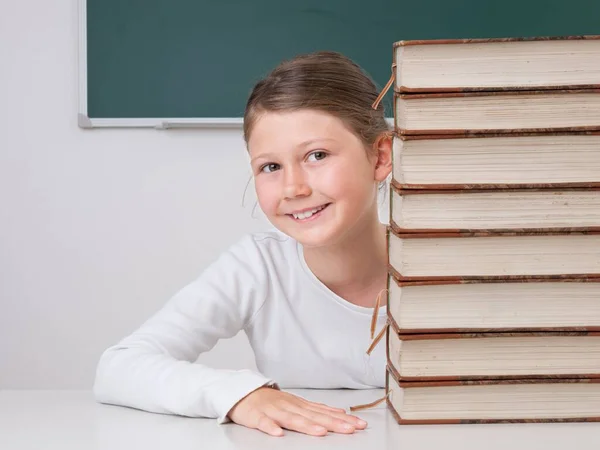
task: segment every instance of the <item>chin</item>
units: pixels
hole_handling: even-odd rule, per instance
[[[331,239],[326,238],[314,237],[309,237],[301,235],[299,236],[291,236],[296,240],[305,248],[320,248],[329,246],[332,242]]]
[[[304,231],[298,230],[289,230],[283,232],[296,240],[306,248],[317,248],[328,247],[335,244],[341,240],[345,234],[342,230],[331,229],[316,229]]]

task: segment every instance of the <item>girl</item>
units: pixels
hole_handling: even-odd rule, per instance
[[[98,365],[94,391],[98,402],[128,406],[149,411],[196,417],[216,417],[219,423],[231,421],[278,437],[286,429],[319,436],[329,432],[348,433],[367,427],[365,422],[341,409],[307,401],[278,388],[340,388],[363,389],[385,386],[385,346],[379,345],[371,355],[365,354],[370,342],[369,329],[376,297],[385,288],[387,273],[386,227],[378,219],[377,192],[392,170],[391,138],[382,107],[372,109],[378,93],[374,84],[354,62],[335,52],[318,52],[284,62],[253,88],[244,114],[244,138],[249,152],[259,206],[276,230],[247,235],[214,261],[195,281],[185,287],[139,329],[103,353]],[[217,370],[194,363],[200,353],[210,350],[220,338],[230,338],[243,329],[248,336],[260,372]],[[380,328],[385,322],[385,308],[381,308],[377,318]]]

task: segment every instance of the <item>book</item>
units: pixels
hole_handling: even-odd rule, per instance
[[[516,379],[553,377],[576,378],[591,378],[600,377],[600,332],[532,332],[409,334],[400,334],[392,324],[387,337],[388,364],[396,370],[400,381],[430,381],[496,379]]]
[[[535,132],[600,130],[600,89],[565,89],[561,90],[509,91],[418,94],[394,94],[395,127],[398,134],[445,134]]]
[[[399,424],[455,424],[519,422],[600,422],[600,378],[556,378],[501,380],[477,380],[418,382],[407,382],[399,381],[392,368],[388,366],[386,378],[387,405],[393,416]]]
[[[600,85],[600,36],[558,36],[554,37],[475,39],[404,40],[394,43],[393,56],[395,67],[395,90],[402,92],[436,92],[449,91],[560,88],[573,85],[591,87]]]
[[[513,189],[491,190],[427,190],[401,189],[393,183],[391,193],[391,218],[397,232],[464,231],[474,231],[489,230],[497,232],[517,230],[544,231],[573,231],[600,230],[600,188],[562,189]]]
[[[389,322],[402,334],[423,333],[512,332],[519,331],[600,331],[600,278],[540,278],[444,281],[401,281],[389,275],[387,309]]]
[[[600,132],[572,132],[568,133],[534,133],[482,134],[422,136],[395,135],[393,139],[393,181],[400,189],[488,189],[548,187],[554,188],[569,187],[600,187]]]
[[[388,229],[388,246],[389,270],[392,275],[401,280],[411,281],[434,279],[438,280],[480,278],[575,278],[600,277],[600,233],[596,231],[582,232],[555,232],[539,233],[527,231],[519,231],[502,233],[486,232],[422,233],[400,233],[395,231],[393,223]]]
[[[556,38],[402,41],[394,45],[394,135],[390,222],[388,229],[388,324],[385,328],[387,359],[387,404],[399,423],[469,423],[537,421],[600,421],[600,203],[600,35]]]

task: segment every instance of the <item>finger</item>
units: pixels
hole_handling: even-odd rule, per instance
[[[341,412],[335,411],[327,412],[325,413],[333,417],[344,421],[353,425],[359,429],[364,429],[368,426],[367,422],[356,416],[348,414],[343,410]],[[319,413],[323,413],[324,411],[323,409],[315,408],[309,405],[306,408]]]
[[[273,420],[263,413],[258,419],[256,426],[257,429],[263,432],[272,436],[283,436],[283,429]]]
[[[291,412],[298,414],[315,423],[324,427],[329,431],[340,433],[349,434],[354,433],[357,427],[349,421],[335,416],[331,413],[324,413],[320,411],[316,411],[312,409],[298,407]]]
[[[340,412],[345,412],[345,409],[342,408],[332,407],[323,403],[314,402],[308,401],[304,399],[301,399],[305,404],[313,406],[321,409]]]
[[[334,413],[333,415],[338,418],[346,421],[357,427],[355,428],[364,429],[368,426],[367,422],[354,415],[347,414],[345,409],[332,407],[325,404],[321,403],[312,402],[301,399],[306,407],[313,410],[317,412],[325,412],[329,414]]]
[[[327,434],[328,429],[314,422],[299,414],[285,410],[277,410],[271,418],[281,427],[302,433],[315,436],[323,436]]]

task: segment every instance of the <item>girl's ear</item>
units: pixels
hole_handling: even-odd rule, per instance
[[[393,154],[392,150],[393,142],[393,135],[389,131],[380,135],[375,142],[373,146],[374,154],[376,155],[375,172],[375,180],[381,182],[385,180],[392,171],[392,166]]]

